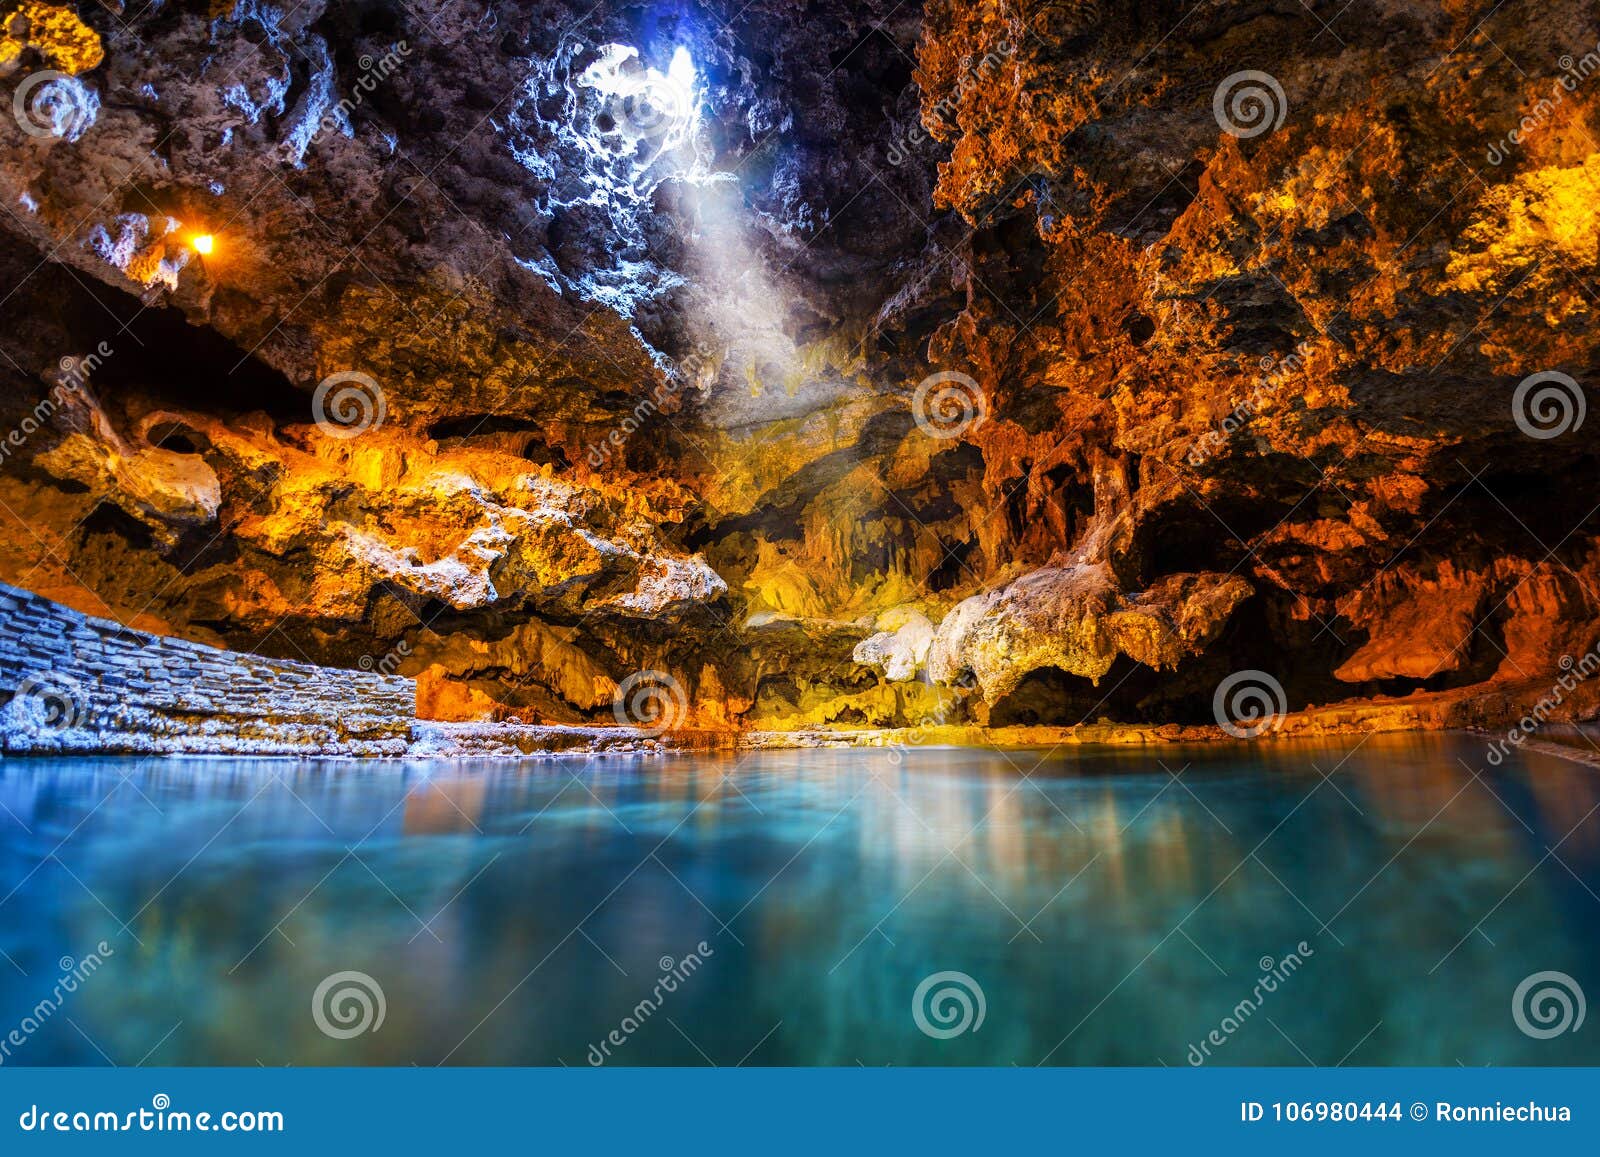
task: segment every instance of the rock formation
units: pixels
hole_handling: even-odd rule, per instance
[[[1600,13],[1556,0],[1535,21],[1491,3],[1113,0],[696,0],[676,6],[618,0],[367,0],[359,4],[170,0],[127,5],[0,0],[0,581],[142,628],[272,657],[348,667],[393,655],[434,719],[607,723],[641,672],[662,683],[670,723],[697,730],[1210,723],[1217,687],[1240,670],[1268,673],[1291,709],[1469,696],[1478,722],[1514,719],[1600,638],[1600,480],[1587,408],[1600,377]],[[1420,725],[1462,720],[1418,709]]]

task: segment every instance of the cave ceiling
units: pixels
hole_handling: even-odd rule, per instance
[[[602,719],[631,673],[667,672],[696,727],[911,726],[931,717],[984,723],[1181,722],[1208,717],[1218,682],[1243,669],[1270,671],[1289,705],[1544,684],[1600,630],[1600,488],[1589,402],[1600,375],[1600,11],[1586,3],[1085,0],[612,2],[148,0],[0,3],[0,578],[123,623],[265,654],[414,674],[424,712],[447,718]]]

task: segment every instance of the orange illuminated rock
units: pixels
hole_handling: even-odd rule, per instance
[[[28,49],[37,52],[49,66],[74,75],[96,68],[104,59],[105,54],[99,35],[85,24],[71,8],[32,0],[22,0],[0,10],[0,69],[15,61]]]
[[[614,695],[640,672],[676,685],[685,729],[708,732],[1071,727],[1114,738],[1202,734],[1217,686],[1238,670],[1269,673],[1305,730],[1482,723],[1513,712],[1600,640],[1600,473],[1594,449],[1600,267],[1600,30],[1591,4],[1554,0],[1539,19],[1403,0],[1322,18],[1297,5],[1197,5],[1176,24],[1138,0],[820,0],[810,6],[756,5],[695,53],[707,85],[681,158],[625,147],[601,95],[579,81],[601,52],[486,23],[399,61],[355,102],[351,62],[400,52],[391,28],[305,9],[261,38],[251,5],[213,4],[209,22],[151,9],[107,37],[112,66],[77,84],[100,100],[93,133],[0,129],[0,577],[207,641],[345,667],[371,663],[419,677],[424,715],[456,722],[613,723]],[[33,2],[13,5],[0,57],[75,73],[99,67],[104,16]],[[375,387],[370,429],[328,429],[329,383]],[[63,362],[110,341],[77,405],[51,402]],[[551,0],[552,28],[591,13],[576,0]],[[624,27],[627,6],[605,0],[594,19]]]

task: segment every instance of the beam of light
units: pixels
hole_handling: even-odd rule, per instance
[[[697,73],[692,58],[687,48],[683,46],[677,47],[671,60],[666,78],[668,82],[683,98],[685,105],[693,100]]]
[[[698,348],[716,350],[727,377],[709,404],[720,419],[735,425],[761,417],[772,419],[791,406],[800,411],[807,404],[799,395],[821,387],[787,328],[789,297],[764,260],[760,234],[752,228],[738,180],[725,176],[697,186],[694,195],[696,229],[686,238],[687,270],[700,290],[688,322]]]
[[[203,256],[212,255],[215,245],[214,235],[209,234],[200,234],[192,237],[192,245],[195,251]]]

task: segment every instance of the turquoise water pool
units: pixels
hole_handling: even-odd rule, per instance
[[[1577,993],[1600,994],[1600,771],[1533,754],[1491,769],[1476,737],[1447,735],[1136,749],[825,751],[452,765],[258,761],[12,760],[0,764],[0,1057],[6,1064],[1056,1065],[1600,1064],[1600,1027],[1577,1019]]]

